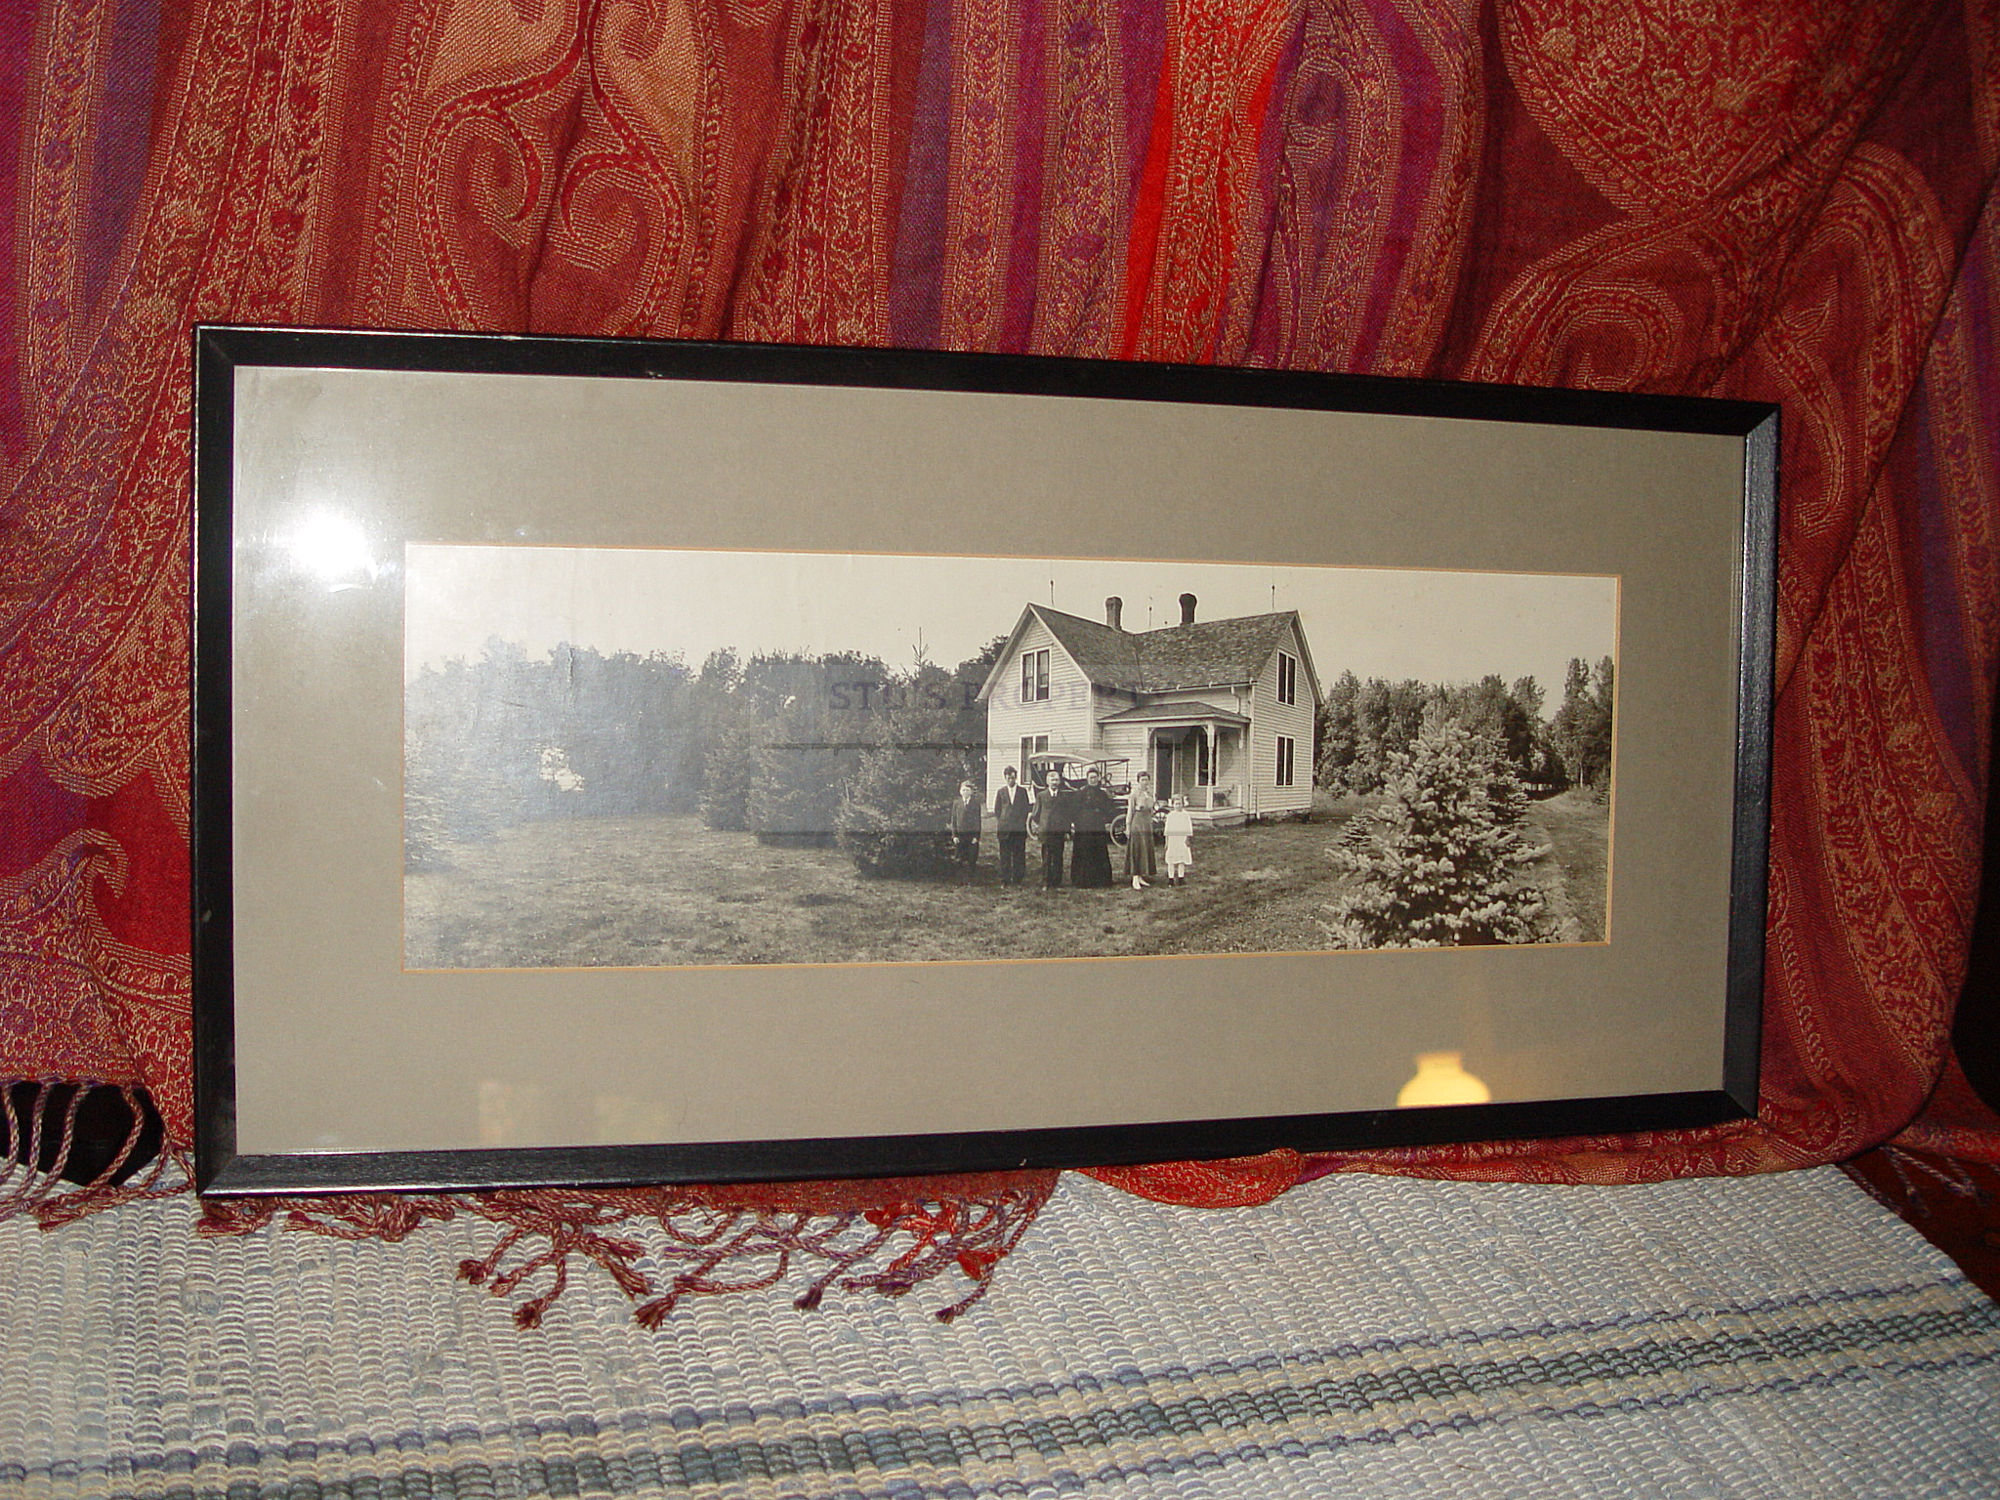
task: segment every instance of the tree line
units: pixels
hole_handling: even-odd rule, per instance
[[[1552,716],[1544,720],[1545,692],[1532,675],[1509,682],[1490,674],[1470,684],[1447,685],[1374,677],[1364,681],[1348,670],[1329,684],[1317,726],[1316,784],[1335,791],[1369,794],[1382,791],[1423,730],[1427,718],[1449,721],[1496,745],[1515,774],[1526,785],[1555,791],[1575,785],[1601,796],[1608,786],[1611,762],[1614,665],[1607,655],[1593,667],[1581,657],[1568,662],[1563,700]]]
[[[1579,935],[1574,917],[1559,917],[1531,869],[1549,850],[1531,839],[1526,821],[1527,786],[1580,787],[1600,797],[1609,789],[1615,668],[1607,656],[1593,669],[1580,657],[1567,663],[1563,704],[1544,722],[1542,690],[1531,676],[1506,684],[1498,675],[1451,688],[1375,679],[1363,684],[1350,672],[1335,682],[1325,705],[1317,779],[1322,786],[1372,794],[1372,805],[1328,852],[1347,880],[1328,904],[1320,924],[1331,945],[1358,948],[1455,946],[1572,940]]]
[[[407,684],[405,725],[405,855],[410,869],[443,867],[454,844],[481,841],[510,826],[545,817],[698,813],[711,828],[749,831],[770,842],[840,842],[870,874],[929,868],[947,852],[930,834],[964,778],[984,785],[985,710],[976,697],[1002,641],[951,670],[923,661],[901,670],[858,652],[740,654],[718,649],[694,669],[677,653],[607,653],[564,644],[539,659],[496,637],[478,659],[425,667]]]
[[[839,843],[865,874],[922,874],[942,870],[950,855],[944,818],[962,779],[985,786],[986,712],[976,695],[1004,643],[1001,637],[949,670],[923,660],[899,670],[864,652],[711,654],[694,668],[677,653],[605,652],[564,644],[540,658],[496,637],[478,659],[424,667],[405,693],[405,862],[412,870],[447,866],[453,845],[481,841],[512,825],[553,816],[699,815],[712,829],[750,831],[766,842]],[[1608,660],[1570,662],[1563,704],[1544,722],[1542,691],[1531,677],[1448,686],[1342,675],[1331,685],[1317,726],[1316,781],[1333,790],[1381,794],[1403,767],[1426,723],[1451,722],[1494,753],[1526,785],[1604,789],[1610,770],[1612,665]]]

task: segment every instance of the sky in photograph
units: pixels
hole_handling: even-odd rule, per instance
[[[1065,559],[933,557],[411,544],[406,550],[406,674],[458,657],[474,662],[496,636],[539,656],[564,642],[605,652],[677,653],[694,668],[714,649],[732,647],[740,653],[859,651],[899,669],[922,656],[950,669],[1011,628],[1029,601],[1102,622],[1107,595],[1123,598],[1123,627],[1132,632],[1179,622],[1181,593],[1197,595],[1196,618],[1208,620],[1279,610],[1299,610],[1313,662],[1324,684],[1341,673],[1446,683],[1533,675],[1546,691],[1549,712],[1560,702],[1567,660],[1615,655],[1617,580],[1611,577]]]

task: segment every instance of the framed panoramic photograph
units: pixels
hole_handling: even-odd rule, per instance
[[[1776,484],[1776,410],[1742,403],[1157,365],[771,346],[207,327],[196,330],[195,933],[197,1180],[215,1194],[726,1180],[1052,1166],[1694,1126],[1754,1112],[1763,945]]]

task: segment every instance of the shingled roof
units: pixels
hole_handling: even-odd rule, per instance
[[[1257,678],[1297,617],[1295,610],[1176,625],[1132,633],[1039,605],[1031,605],[1065,650],[1094,683],[1127,691],[1153,693],[1247,683]]]

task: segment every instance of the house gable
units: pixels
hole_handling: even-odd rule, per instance
[[[1250,726],[1247,732],[1249,755],[1248,809],[1255,816],[1304,811],[1310,807],[1313,781],[1313,732],[1322,697],[1294,615],[1273,645],[1249,694]],[[1282,701],[1280,662],[1287,655],[1297,664],[1291,703]]]
[[[1009,670],[1016,663],[1023,636],[1033,621],[1033,606],[1026,606],[1022,611],[1006,638],[988,675],[977,694],[977,701],[990,704],[1006,682]]]
[[[1304,682],[1309,691],[1311,704],[1315,714],[1325,701],[1324,693],[1296,612],[1290,612],[1289,641],[1281,638],[1273,647],[1273,652],[1285,648],[1298,658],[1303,668]]]
[[[1130,756],[1146,750],[1155,721],[1165,729],[1193,714],[1240,743],[1248,811],[1287,811],[1298,798],[1310,799],[1313,721],[1324,698],[1296,610],[1204,621],[1134,633],[1032,603],[1025,606],[978,694],[988,707],[988,775],[995,781],[1002,766],[1019,762],[1027,745]],[[1050,652],[1048,698],[1023,696],[1021,662],[1025,653]],[[1278,700],[1279,652],[1295,659],[1293,704]],[[1291,786],[1279,783],[1277,737],[1290,739]]]
[[[978,694],[979,701],[990,703],[1006,695],[1011,673],[1018,673],[1018,658],[1031,635],[1061,649],[1072,667],[1085,679],[1095,685],[1131,691],[1135,686],[1136,666],[1130,635],[1065,613],[1031,603],[1024,608]]]
[[[987,794],[989,802],[1005,766],[1021,764],[1024,743],[1042,748],[1088,751],[1095,745],[1101,692],[1035,606],[1026,609],[979,692],[987,707]],[[1045,696],[1022,692],[1022,659],[1045,651],[1049,654]]]
[[[1131,632],[1032,603],[1025,607],[979,694],[983,702],[1004,689],[1008,663],[1018,655],[1022,635],[1038,621],[1093,684],[1126,695],[1143,695],[1224,687],[1248,687],[1264,673],[1275,650],[1288,640],[1306,665],[1315,705],[1321,700],[1317,677],[1311,669],[1296,611],[1219,619]]]

